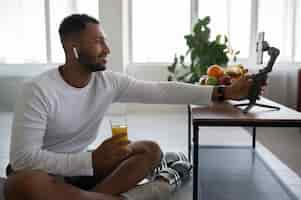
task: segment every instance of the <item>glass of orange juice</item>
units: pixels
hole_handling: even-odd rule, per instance
[[[117,116],[119,117],[114,117],[110,119],[110,123],[111,127],[112,135],[113,136],[121,134],[125,134],[126,135],[119,140],[122,141],[128,141],[128,126],[126,117],[122,116]]]

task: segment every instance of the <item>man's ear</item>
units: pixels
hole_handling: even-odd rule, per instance
[[[75,35],[73,35],[68,39],[70,39],[69,42],[71,43],[69,43],[73,54],[76,59],[80,58],[79,57],[79,42],[78,37],[75,37]]]

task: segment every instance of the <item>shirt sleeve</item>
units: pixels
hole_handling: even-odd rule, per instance
[[[177,82],[157,81],[148,81],[138,80],[126,75],[119,73],[114,73],[115,79],[115,85],[117,92],[115,102],[134,102],[138,103],[161,104],[184,104],[207,105],[210,103],[212,98],[213,86],[203,86]]]
[[[15,109],[13,122],[10,152],[10,163],[15,171],[27,169],[41,170],[51,174],[66,176],[70,176],[93,175],[92,158],[92,152],[66,153],[56,153],[43,149],[43,141],[47,125],[47,121],[49,110],[49,105],[41,89],[33,83],[25,83],[23,88],[19,93]]]

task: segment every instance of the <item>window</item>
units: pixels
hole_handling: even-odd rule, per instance
[[[183,0],[174,1],[168,0],[161,1],[157,0],[153,1],[141,0],[132,0],[132,28],[131,26],[132,48],[131,50],[133,63],[162,62],[171,62],[175,53],[179,54],[183,54],[187,51],[184,35],[190,33],[191,27],[192,15],[191,10],[198,10],[197,16],[200,18],[207,16],[211,16],[211,21],[210,26],[212,31],[211,38],[215,38],[218,33],[229,37],[232,47],[236,50],[240,50],[240,57],[246,58],[249,57],[251,25],[251,0],[197,0],[199,7],[191,9],[191,1]]]
[[[229,1],[229,11],[230,15],[229,22],[229,40],[230,38],[231,46],[236,50],[240,50],[240,54],[237,56],[240,58],[247,58],[249,54],[250,47],[251,19],[251,1],[253,0],[243,0],[245,1],[237,0],[233,0]]]
[[[77,0],[77,9],[79,13],[87,13],[91,16],[92,16],[97,19],[99,18],[99,1],[97,0],[89,0],[89,3],[87,3],[87,0]]]
[[[51,45],[51,51],[52,61],[57,63],[62,62],[64,61],[65,57],[64,58],[64,53],[60,40],[58,32],[59,26],[63,18],[71,14],[72,12],[72,1],[70,0],[58,1],[60,0],[53,0],[55,1],[50,1],[50,19]]]
[[[165,0],[163,1],[131,0],[132,4],[131,38],[132,38],[131,48],[132,58],[131,63],[142,62],[142,63],[163,61],[168,62],[172,61],[173,53],[184,53],[187,48],[183,37],[191,27],[187,28],[189,21],[194,21],[198,18],[202,18],[206,16],[211,16],[211,22],[209,25],[211,29],[211,39],[215,38],[217,34],[227,35],[229,39],[231,46],[234,50],[240,50],[239,58],[250,58],[254,54],[249,50],[254,46],[257,35],[250,35],[263,31],[265,32],[266,39],[271,46],[275,46],[281,50],[280,58],[276,61],[301,61],[301,40],[297,39],[301,32],[301,0],[205,0],[173,1]],[[153,37],[148,40],[147,36]],[[295,60],[292,59],[295,54]]]
[[[147,0],[132,0],[132,58],[133,62],[170,62],[173,58],[175,53],[179,54],[183,54],[187,49],[184,38],[184,36],[190,32],[190,1],[186,0],[153,0],[151,1]]]
[[[281,50],[281,52],[280,56],[282,60],[285,59],[289,59],[290,55],[290,50],[286,48],[286,42],[288,42],[288,40],[285,36],[286,32],[289,28],[285,25],[289,25],[286,22],[286,17],[288,14],[285,8],[287,7],[286,4],[287,1],[283,0],[260,0],[259,3],[259,16],[258,31],[260,32],[264,31],[266,40],[268,41],[270,45],[277,47]],[[273,5],[272,7],[270,6]]]
[[[209,25],[212,32],[211,33],[211,38],[215,38],[217,34],[228,35],[228,15],[229,11],[228,10],[227,1],[223,0],[209,0],[211,1],[205,0],[200,0],[199,3],[199,15],[198,13],[199,18],[203,18],[206,16],[210,16],[211,20],[210,24]]]
[[[28,1],[16,0],[11,0],[7,1],[0,1],[0,25],[1,23],[0,32],[1,35],[0,40],[0,63],[39,63],[46,62],[46,56],[45,52],[46,50],[45,33],[44,2],[40,0],[32,0]]]
[[[251,14],[251,0],[243,0],[245,1],[237,0],[199,0],[199,18],[202,18],[206,16],[211,16],[211,21],[209,25],[212,31],[211,38],[215,38],[217,34],[226,35],[229,39],[231,46],[236,50],[240,50],[239,57],[247,58],[249,54],[250,36]]]
[[[296,31],[295,35],[296,43],[295,42],[296,48],[295,55],[295,59],[297,62],[301,62],[301,39],[300,41],[299,37],[301,34],[301,0],[297,0],[296,13]]]
[[[51,50],[52,62],[59,63],[60,63],[64,62],[65,56],[64,57],[64,52],[61,44],[58,32],[59,26],[64,17],[76,12],[89,14],[97,19],[98,18],[98,0],[89,0],[88,4],[87,1],[81,0],[73,1],[75,0],[52,0],[54,1],[50,1],[50,19],[51,41]]]
[[[98,4],[99,0],[89,0],[89,4],[82,0],[22,0],[6,0],[0,2],[0,25],[1,23],[0,32],[1,35],[0,40],[0,63],[46,63],[48,60],[53,63],[64,62],[64,53],[59,39],[58,28],[63,18],[72,13],[85,13],[98,18]],[[50,35],[49,41],[51,45],[47,46],[47,35]],[[51,58],[47,58],[47,50],[50,51]],[[48,17],[45,12],[49,12],[49,19],[45,19]],[[45,2],[49,2],[49,6],[45,6]],[[46,30],[50,30],[50,34],[46,34]],[[49,24],[45,23],[48,20]]]
[[[90,15],[96,18],[96,19],[100,17],[98,17],[98,1],[96,0],[89,0],[90,2],[88,3],[83,0],[76,0],[78,1],[70,0],[63,0],[65,1],[53,0],[55,1],[50,1],[50,15],[51,45],[51,49],[52,61],[56,63],[59,63],[64,62],[65,56],[64,58],[64,54],[60,40],[58,32],[59,26],[63,18],[77,11],[79,13],[85,13]]]

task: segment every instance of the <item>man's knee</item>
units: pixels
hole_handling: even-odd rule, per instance
[[[50,176],[46,173],[39,171],[27,170],[29,171],[25,171],[19,172],[14,175],[9,176],[7,181],[5,185],[4,191],[6,199],[12,199],[10,200],[21,199],[32,199],[32,195],[36,192],[34,191],[39,190],[40,186],[47,184],[49,184],[54,181],[54,178]]]
[[[152,160],[153,160],[155,165],[158,165],[160,162],[162,158],[162,154],[163,154],[161,149],[159,145],[155,142],[149,141],[147,143],[147,148],[148,148],[151,155],[150,156]]]
[[[151,162],[151,166],[152,168],[156,167],[160,163],[162,156],[162,152],[160,147],[156,142],[150,141],[142,141],[137,145],[140,150],[142,149],[142,151],[144,154],[146,159]]]

